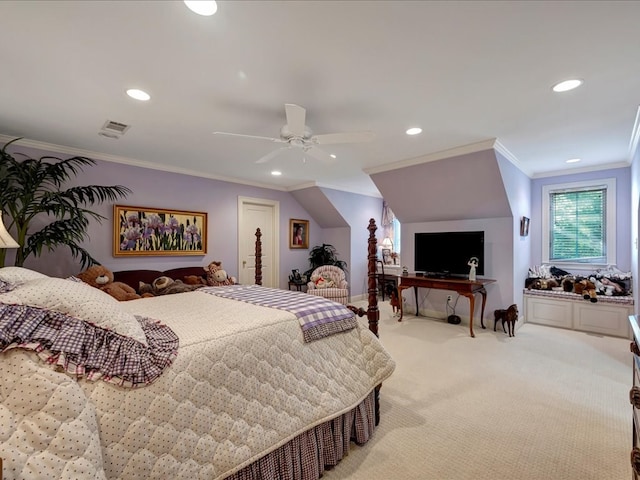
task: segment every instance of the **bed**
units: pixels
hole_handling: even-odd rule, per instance
[[[380,385],[393,372],[395,364],[377,338],[378,317],[375,272],[376,250],[375,221],[369,221],[368,258],[369,270],[367,310],[338,305],[301,307],[311,296],[300,292],[266,289],[260,285],[260,232],[256,231],[256,285],[206,287],[190,292],[118,303],[102,292],[72,279],[54,279],[29,271],[16,274],[15,268],[4,277],[0,268],[0,376],[0,455],[5,479],[53,478],[58,479],[169,479],[316,479],[348,453],[350,442],[367,443],[379,419],[378,394]],[[321,323],[319,319],[322,308],[337,309]],[[354,317],[355,313],[368,316],[368,327]],[[284,309],[272,303],[284,302],[296,308]]]

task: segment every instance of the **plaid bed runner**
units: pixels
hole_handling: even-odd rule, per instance
[[[225,287],[205,287],[197,290],[221,297],[258,305],[287,311],[295,315],[299,321],[305,342],[310,342],[327,336],[354,328],[357,324],[357,320],[353,312],[342,305],[324,298],[310,295],[300,292],[269,288],[256,285],[234,285]]]

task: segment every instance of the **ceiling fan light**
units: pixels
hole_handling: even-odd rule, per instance
[[[190,10],[199,15],[206,16],[210,16],[214,15],[217,11],[217,5],[216,1],[210,0],[184,0],[184,3]]]
[[[571,79],[560,82],[553,86],[553,91],[559,93],[569,91],[575,89],[583,84],[583,80],[577,79]]]
[[[128,96],[137,100],[143,101],[147,101],[151,98],[149,94],[142,90],[138,89],[128,89],[126,92]]]
[[[406,130],[406,134],[409,135],[416,135],[421,133],[422,131],[422,129],[418,127],[413,127]]]

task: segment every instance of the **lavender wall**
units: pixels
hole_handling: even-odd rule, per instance
[[[512,300],[505,303],[503,308],[515,302],[519,307],[520,314],[524,314],[523,290],[525,278],[527,277],[530,264],[531,248],[531,236],[520,236],[520,220],[523,216],[531,218],[531,180],[510,161],[497,151],[496,156],[512,213],[511,237],[513,242],[512,295]]]
[[[367,227],[370,219],[374,218],[379,228],[381,223],[382,199],[335,190],[322,188],[327,197],[337,209],[350,226],[349,242],[348,246],[349,270],[350,288],[352,296],[364,294],[367,290],[368,269],[367,246],[369,234]],[[347,253],[339,250],[341,254]],[[340,255],[343,259],[347,257]]]
[[[532,207],[530,228],[531,244],[531,265],[540,265],[542,261],[542,187],[548,185],[612,178],[616,178],[616,235],[617,267],[625,272],[631,271],[631,228],[630,224],[631,214],[631,168],[618,168],[591,172],[534,179],[531,188],[531,203]],[[571,273],[581,273],[577,270]],[[593,269],[587,269],[588,273]]]
[[[184,210],[203,211],[208,213],[208,253],[204,256],[171,256],[113,257],[112,203],[95,206],[93,210],[108,218],[101,224],[93,223],[88,230],[90,241],[83,245],[94,257],[111,270],[142,269],[167,269],[182,266],[203,266],[214,260],[220,260],[230,275],[237,276],[238,254],[238,196],[244,196],[272,200],[280,202],[280,286],[287,289],[287,277],[291,269],[307,264],[308,250],[290,250],[287,242],[289,218],[309,218],[311,231],[317,241],[322,241],[323,230],[288,192],[267,189],[114,163],[98,160],[97,165],[86,169],[69,185],[85,185],[93,184],[108,185],[123,185],[131,189],[132,193],[118,204],[155,207]],[[30,257],[24,265],[50,275],[65,276],[79,272],[81,268],[78,260],[73,260],[67,248],[61,247],[52,253],[44,252],[40,258]],[[17,146],[8,150],[13,153],[20,152],[38,158],[48,153]],[[6,264],[11,264],[14,258],[10,250]],[[55,155],[63,158],[70,155]]]

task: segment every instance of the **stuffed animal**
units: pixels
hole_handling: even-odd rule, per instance
[[[229,276],[226,271],[222,267],[222,262],[218,261],[213,261],[204,269],[207,273],[207,284],[211,286],[219,286],[232,285],[236,283],[235,277]]]
[[[143,297],[166,295],[194,291],[204,285],[189,285],[179,280],[174,280],[166,276],[162,276],[157,278],[150,284],[142,282],[139,283],[139,291]]]
[[[114,277],[112,272],[102,265],[93,265],[86,270],[76,275],[77,278],[88,284],[105,292],[119,301],[124,301],[141,298],[132,287],[122,282],[114,282]]]
[[[206,279],[201,276],[195,275],[189,275],[184,277],[183,282],[188,285],[207,285],[207,283]]]
[[[531,279],[525,279],[531,281],[524,281],[528,289],[545,290],[551,290],[559,286],[558,282],[554,279],[545,279],[541,278]]]
[[[566,292],[573,292],[582,296],[584,299],[589,300],[593,303],[597,303],[596,285],[591,281],[585,278],[576,277],[578,278],[566,277],[562,283],[563,290]]]
[[[311,281],[315,284],[316,288],[331,288],[336,286],[334,280],[325,278],[321,275],[314,275],[311,277]]]

